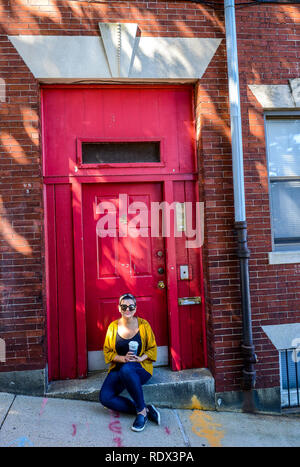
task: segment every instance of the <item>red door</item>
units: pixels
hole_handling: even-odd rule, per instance
[[[87,85],[70,85],[44,86],[42,92],[43,138],[43,171],[45,186],[45,212],[47,291],[48,352],[49,380],[82,377],[87,374],[87,349],[91,369],[101,366],[101,352],[107,325],[118,316],[117,305],[119,295],[127,291],[137,296],[138,315],[147,318],[154,330],[158,345],[164,356],[161,363],[166,365],[169,347],[170,365],[175,370],[206,366],[205,318],[201,246],[186,247],[184,213],[172,216],[172,222],[179,225],[182,236],[150,236],[148,231],[151,220],[139,227],[141,234],[137,236],[124,235],[124,230],[135,231],[130,222],[137,216],[131,204],[136,202],[150,215],[149,204],[153,201],[163,201],[170,206],[174,202],[195,204],[198,200],[197,169],[193,107],[193,86],[137,85]],[[94,160],[89,152],[95,143],[110,143],[115,155],[124,142],[129,148],[131,142],[139,148],[145,143],[148,149],[145,154],[140,149],[121,160],[112,158],[102,160],[97,152]],[[99,236],[99,225],[104,217],[113,218],[115,214],[115,236]],[[157,287],[160,281],[166,284],[166,289]],[[143,153],[141,158],[131,155]]]
[[[104,367],[102,349],[107,328],[110,322],[120,316],[117,306],[119,296],[128,291],[137,297],[137,315],[146,319],[150,323],[155,334],[159,351],[160,364],[168,364],[168,333],[166,299],[166,289],[158,287],[166,284],[164,240],[161,236],[151,237],[151,202],[161,203],[162,197],[162,186],[158,183],[141,183],[123,184],[92,184],[84,185],[83,192],[83,204],[84,265],[85,273],[87,340],[89,366],[90,370],[100,369]]]

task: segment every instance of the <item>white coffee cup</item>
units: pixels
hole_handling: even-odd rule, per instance
[[[129,344],[129,351],[133,353],[135,354],[133,355],[137,355],[138,345],[139,345],[138,342],[134,341],[130,341]]]

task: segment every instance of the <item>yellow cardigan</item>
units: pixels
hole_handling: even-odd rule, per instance
[[[142,367],[152,375],[153,373],[153,361],[156,361],[157,357],[157,347],[154,334],[149,323],[144,319],[138,317],[138,323],[141,339],[142,345],[140,355],[147,354],[148,358],[141,363]],[[109,324],[107,331],[103,349],[105,361],[106,364],[110,363],[108,371],[109,372],[116,366],[116,362],[112,361],[117,354],[115,346],[118,327],[118,319]]]

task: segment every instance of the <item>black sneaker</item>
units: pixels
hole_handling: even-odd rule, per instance
[[[151,405],[147,405],[148,412],[148,416],[150,420],[154,422],[158,425],[160,425],[160,414],[158,410],[157,410],[153,404],[149,404]]]
[[[131,428],[134,431],[138,432],[143,431],[145,427],[148,420],[148,418],[146,415],[145,418],[142,414],[138,414]]]

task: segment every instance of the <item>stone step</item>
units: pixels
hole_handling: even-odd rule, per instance
[[[209,370],[205,368],[184,370],[176,372],[172,371],[167,367],[159,367],[154,369],[154,375],[143,387],[144,395],[146,403],[152,403],[160,407],[184,409],[192,409],[215,410],[215,390],[214,379]],[[58,381],[54,381],[49,384],[46,394],[46,397],[73,399],[95,401],[99,401],[99,392],[107,373],[102,371],[89,373],[87,379],[82,379]]]

